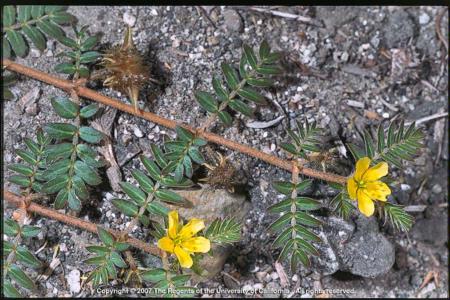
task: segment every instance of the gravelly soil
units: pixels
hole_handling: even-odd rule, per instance
[[[125,13],[135,16],[134,35],[136,45],[151,61],[155,77],[162,81],[164,85],[150,87],[141,95],[148,109],[162,116],[194,125],[204,120],[205,112],[194,102],[193,91],[197,89],[210,90],[212,74],[218,74],[223,61],[238,63],[243,42],[256,47],[265,37],[274,50],[284,51],[290,56],[284,62],[287,72],[266,95],[271,101],[270,105],[256,109],[256,119],[266,121],[285,116],[279,124],[267,129],[246,128],[247,119],[239,116],[232,127],[224,128],[220,125],[213,129],[226,137],[276,155],[285,156],[277,145],[288,138],[284,129],[295,119],[315,121],[326,130],[328,148],[335,147],[341,141],[355,141],[357,130],[399,118],[410,121],[447,111],[448,89],[448,55],[435,33],[436,16],[443,7],[282,7],[282,11],[312,17],[326,25],[322,28],[287,19],[255,13],[243,8],[236,10],[225,7],[204,7],[202,12],[194,7],[72,7],[68,10],[77,17],[80,24],[89,24],[91,33],[101,32],[103,49],[122,40]],[[342,272],[322,277],[313,272],[302,269],[296,276],[289,275],[291,287],[334,289],[348,289],[355,292],[348,295],[334,294],[339,297],[447,297],[448,285],[447,199],[448,127],[447,119],[435,119],[421,124],[426,134],[424,151],[414,163],[392,173],[404,187],[394,191],[394,201],[403,205],[426,205],[425,211],[415,214],[416,224],[409,235],[396,233],[386,226],[381,229],[396,248],[396,262],[393,269],[383,276],[373,279],[363,278]],[[224,272],[202,286],[230,288],[255,287],[280,288],[280,280],[273,266],[278,253],[270,248],[271,239],[265,229],[274,219],[265,209],[279,200],[269,183],[275,179],[289,179],[289,173],[241,154],[234,154],[233,159],[242,177],[248,178],[248,198],[252,207],[246,218],[242,240],[233,251],[224,268]],[[39,283],[39,294],[50,297],[71,295],[64,276],[76,268],[85,274],[91,268],[79,262],[87,256],[84,246],[98,241],[95,236],[38,216],[35,223],[44,229],[40,238],[30,242],[30,247],[35,250],[48,241],[47,247],[37,255],[41,260],[49,262],[53,254],[52,247],[59,244],[62,264],[47,281]],[[33,136],[37,127],[49,122],[60,121],[51,108],[49,97],[65,94],[60,90],[22,76],[13,90],[18,99],[37,85],[41,90],[37,113],[23,113],[16,100],[4,103],[4,164],[18,161],[13,149],[20,148],[24,137]],[[160,143],[165,136],[173,137],[173,132],[151,123],[119,112],[115,131],[117,156],[120,162],[129,153],[141,151],[149,156],[151,143]],[[107,201],[118,194],[111,191],[97,192],[79,216],[115,228],[124,228],[125,222]],[[16,61],[53,74],[52,68],[62,59],[56,56],[64,49],[58,44],[49,42],[49,49]],[[392,70],[391,49],[401,49],[409,58],[409,65]],[[344,175],[351,173],[351,163],[340,157],[341,164],[328,166],[329,170]],[[419,287],[430,270],[439,272],[439,281],[429,283],[419,292]],[[135,158],[123,166],[124,175],[129,177],[131,168],[140,166]],[[111,90],[93,86],[102,93],[126,101],[123,96]],[[448,40],[448,14],[443,15],[441,30]],[[96,291],[85,288],[77,296],[96,296]],[[141,256],[145,264],[155,264],[151,257]],[[135,236],[144,238],[145,234],[138,230]],[[232,274],[239,283],[230,280],[227,274]],[[224,154],[230,154],[229,150],[221,149]]]

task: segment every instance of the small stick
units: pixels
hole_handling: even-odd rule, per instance
[[[198,133],[198,129],[160,116],[150,112],[140,110],[136,111],[133,106],[100,94],[88,88],[79,86],[75,88],[78,95],[92,100],[102,104],[107,105],[160,125],[173,130],[177,126],[181,126],[194,133]],[[276,156],[268,154],[253,148],[233,141],[216,134],[205,131],[199,133],[199,136],[211,142],[228,148],[264,161],[268,163],[288,171],[292,171],[292,165],[290,161],[282,159]],[[3,66],[10,70],[27,76],[68,91],[74,88],[73,82],[58,78],[49,74],[19,64],[7,59],[2,59]],[[346,184],[346,177],[332,173],[324,172],[305,167],[300,170],[301,174],[326,181]]]
[[[443,8],[441,12],[437,15],[436,19],[435,28],[438,38],[442,43],[446,49],[447,53],[448,51],[448,44],[447,40],[443,35],[441,29],[441,22],[442,18],[444,15],[448,10],[448,8]]]
[[[280,17],[291,19],[305,23],[319,27],[323,27],[323,25],[319,22],[311,18],[289,13],[263,8],[251,6],[252,7],[233,7],[236,9],[246,9],[257,12],[269,14]]]
[[[97,234],[97,224],[64,214],[56,211],[52,209],[46,208],[42,206],[32,202],[27,208],[27,212],[32,212],[67,224],[73,226],[89,231],[93,233]],[[139,240],[134,238],[129,237],[126,242],[132,246],[139,249],[156,256],[161,256],[161,251],[157,247],[145,242]],[[3,191],[3,196],[6,201],[16,206],[20,206],[23,202],[23,198],[17,195],[6,190]],[[108,231],[116,237],[121,237],[121,232],[114,230],[110,230]]]
[[[416,125],[430,121],[436,119],[444,117],[448,117],[448,112],[443,112],[445,113],[438,113],[425,117],[418,119],[415,121]],[[407,126],[413,123],[411,122],[413,121],[409,121],[404,124],[407,125]]]

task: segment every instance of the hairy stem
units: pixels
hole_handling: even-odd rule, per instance
[[[199,132],[196,128],[173,121],[150,112],[140,110],[136,112],[133,106],[123,103],[118,100],[107,97],[85,87],[74,86],[72,82],[58,78],[43,72],[13,62],[7,59],[2,59],[3,66],[10,70],[47,83],[59,88],[69,91],[74,88],[78,95],[90,99],[99,103],[113,107],[117,109],[137,116],[170,129],[175,129],[178,125],[194,133]],[[288,171],[292,171],[292,166],[291,162],[263,152],[253,148],[224,138],[218,135],[206,131],[198,135],[209,141],[239,152],[246,154]],[[324,172],[309,168],[304,167],[298,172],[304,175],[323,180],[342,184],[346,184],[346,177],[332,173]]]
[[[67,224],[73,226],[86,230],[93,233],[98,234],[97,229],[97,224],[92,223],[75,217],[69,216],[65,214],[60,213],[52,209],[44,207],[35,203],[31,203],[26,209],[27,211],[32,213],[36,213],[42,216],[50,218]],[[134,247],[153,255],[160,256],[162,252],[157,247],[152,245],[147,242],[141,241],[137,239],[129,237],[127,240],[127,243]],[[3,196],[6,201],[16,206],[17,207],[21,207],[23,204],[24,198],[17,195],[6,190],[3,191]],[[121,232],[114,230],[109,230],[109,232],[117,238],[121,237]]]

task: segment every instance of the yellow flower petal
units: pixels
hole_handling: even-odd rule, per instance
[[[364,174],[368,169],[371,161],[369,157],[362,157],[364,158],[360,158],[356,164],[356,169],[354,175],[355,180],[357,181],[361,181]]]
[[[388,185],[383,182],[379,181],[374,181],[372,182],[368,182],[365,189],[367,194],[370,198],[382,201],[387,201],[386,197],[391,194],[391,191]]]
[[[170,253],[173,253],[174,251],[175,244],[174,243],[170,238],[166,236],[158,240],[158,247],[163,250]]]
[[[368,169],[365,173],[362,178],[363,180],[368,182],[377,180],[384,176],[388,175],[388,164],[385,162],[381,162],[376,165]]]
[[[362,214],[363,213],[366,217],[370,217],[374,212],[374,204],[371,198],[366,194],[365,190],[360,188],[357,192],[358,203],[358,207]]]
[[[353,177],[352,177],[347,180],[347,190],[350,197],[350,199],[355,200],[357,199],[357,184],[354,179]]]
[[[192,267],[193,263],[193,261],[191,257],[188,252],[184,251],[180,246],[176,246],[174,250],[175,254],[176,255],[178,260],[180,263],[181,267],[185,268],[189,268]]]
[[[191,238],[194,235],[205,227],[203,220],[197,219],[193,218],[195,219],[192,219],[180,230],[179,235],[184,240]]]
[[[173,239],[175,239],[176,235],[177,235],[179,220],[177,211],[170,211],[168,215],[169,222],[168,231],[168,236]]]
[[[181,244],[182,248],[191,252],[197,252],[206,253],[210,250],[211,246],[209,240],[203,237],[196,237],[183,241]]]

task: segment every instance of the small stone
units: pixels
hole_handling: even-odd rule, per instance
[[[401,190],[406,191],[410,190],[411,188],[411,186],[407,184],[401,184]]]
[[[257,279],[261,282],[264,282],[264,280],[267,274],[267,272],[260,271],[262,272],[256,272],[256,274],[255,274]]]
[[[36,116],[39,112],[39,106],[38,108],[37,103],[32,103],[31,105],[27,106],[25,110],[26,114],[32,116]]]
[[[36,86],[35,87],[26,93],[18,102],[23,112],[24,111],[25,111],[34,104],[39,99],[41,92],[40,88]],[[30,113],[34,112],[32,110],[34,109],[30,109]],[[37,114],[37,107],[36,109],[35,108]]]
[[[275,282],[271,282],[267,284],[265,288],[265,292],[262,296],[264,297],[262,298],[279,298],[281,297],[281,293],[279,291],[281,290],[281,286],[277,283]]]
[[[370,41],[371,45],[375,48],[377,48],[379,46],[380,42],[380,38],[376,35],[372,37]]]
[[[79,293],[81,289],[80,280],[80,271],[76,269],[74,270],[73,270],[66,276],[67,284],[68,282],[70,292],[74,293],[75,294]]]
[[[136,17],[132,14],[129,12],[125,12],[123,16],[123,20],[125,23],[131,27],[133,27],[135,25],[136,21]]]
[[[179,39],[175,38],[174,38],[172,42],[172,46],[173,48],[177,48],[179,47],[181,43]]]
[[[67,252],[68,251],[67,247],[65,243],[60,243],[60,251],[63,252]]]
[[[442,191],[442,187],[440,186],[442,185],[436,184],[432,187],[432,192],[436,194],[440,194]]]
[[[36,58],[40,57],[42,55],[41,51],[35,48],[31,48],[30,51],[30,53],[31,57]]]
[[[207,39],[209,45],[214,46],[218,44],[219,44],[219,40],[214,36],[208,36]]]
[[[243,29],[243,24],[241,16],[234,10],[226,10],[224,13],[224,19],[226,28],[231,31],[237,32],[241,32]]]
[[[390,117],[389,113],[386,112],[382,114],[382,117],[386,119],[388,119]]]
[[[422,25],[428,24],[430,20],[430,16],[426,13],[424,12],[422,12],[419,17],[419,23]]]
[[[248,292],[253,290],[253,287],[249,284],[247,284],[242,287],[243,292]]]
[[[272,272],[270,275],[273,280],[275,280],[279,278],[279,276],[276,272]]]
[[[133,132],[136,137],[141,138],[144,136],[142,132],[138,126],[136,126],[135,128],[134,126]]]

